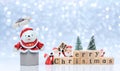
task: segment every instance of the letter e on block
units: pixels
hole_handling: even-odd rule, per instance
[[[80,51],[79,50],[75,50],[74,52],[73,50],[73,57],[80,57]]]

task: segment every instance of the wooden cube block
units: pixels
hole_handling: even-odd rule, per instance
[[[86,51],[88,54],[88,58],[93,58],[100,57],[100,51],[98,50],[88,50]]]
[[[87,62],[87,64],[114,64],[114,58],[104,57],[97,57],[95,58],[89,58]]]
[[[92,58],[88,58],[87,60],[87,64],[94,64],[93,60],[95,59]]]
[[[79,50],[75,50],[74,52],[73,50],[73,57],[80,57],[80,51]]]
[[[101,64],[101,58],[97,57],[93,59],[93,64]]]
[[[103,57],[99,58],[101,59],[101,64],[114,64],[114,58],[110,57]]]
[[[73,57],[73,64],[81,64],[81,58],[77,57]]]
[[[60,64],[60,58],[54,58],[53,64]]]
[[[90,52],[86,51],[80,51],[80,58],[85,59],[89,58],[88,57],[88,53]]]
[[[101,52],[98,50],[94,50],[93,53],[94,51],[94,55],[95,59],[96,57],[100,57],[101,56]]]
[[[106,57],[101,57],[101,64],[108,64],[108,58]]]
[[[97,58],[88,58],[87,60],[87,64],[101,64],[101,60],[98,56]]]
[[[95,56],[95,52],[93,51],[87,51],[79,50],[75,50],[73,53],[73,57],[86,58],[90,58],[90,57],[94,58]],[[96,54],[97,54],[97,53],[96,52]]]
[[[88,59],[86,58],[82,58],[81,60],[81,64],[88,64]]]
[[[108,64],[114,64],[114,58],[113,57],[109,57],[108,60]]]
[[[62,57],[60,60],[60,64],[73,64],[73,57]]]

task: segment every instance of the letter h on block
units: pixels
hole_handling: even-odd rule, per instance
[[[60,64],[73,64],[73,57],[63,57],[62,59],[61,57]]]

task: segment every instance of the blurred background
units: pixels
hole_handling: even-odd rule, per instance
[[[120,0],[0,0],[0,66],[6,66],[6,64],[19,65],[19,53],[15,54],[13,50],[15,44],[20,40],[19,35],[19,34],[23,27],[20,27],[16,29],[11,26],[20,18],[27,16],[31,17],[32,18],[31,22],[25,27],[33,27],[35,31],[36,31],[38,35],[38,39],[45,44],[45,49],[42,51],[40,51],[40,64],[44,64],[44,60],[43,55],[45,53],[49,53],[51,52],[53,47],[58,47],[59,45],[62,41],[68,44],[73,46],[73,51],[76,43],[77,36],[81,36],[80,37],[84,51],[88,46],[88,44],[92,35],[96,36],[95,37],[95,41],[97,49],[104,49],[106,53],[105,56],[115,57],[115,65],[116,65],[120,64],[120,60],[119,62],[120,56],[120,38],[119,40],[120,34]]]

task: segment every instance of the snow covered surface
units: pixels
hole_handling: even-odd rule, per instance
[[[105,56],[111,56],[115,58],[115,66],[111,67],[107,66],[105,70],[103,65],[103,70],[100,71],[102,71],[106,70],[110,68],[111,69],[107,71],[112,71],[112,70],[116,71],[120,70],[116,67],[118,67],[120,63],[120,38],[119,40],[120,34],[120,0],[28,0],[0,0],[0,70],[5,71],[18,71],[20,70],[19,63],[19,54],[17,54],[13,53],[13,48],[14,44],[20,40],[19,38],[19,34],[23,27],[22,27],[15,29],[12,26],[18,19],[25,16],[29,16],[32,18],[31,23],[25,26],[25,27],[29,26],[34,28],[38,34],[38,39],[45,44],[45,49],[42,51],[40,51],[40,63],[43,69],[44,70],[38,69],[42,71],[46,70],[46,66],[42,66],[44,65],[44,61],[43,54],[46,53],[50,53],[53,47],[56,47],[63,41],[73,46],[73,50],[76,43],[76,39],[79,34],[84,50],[87,48],[91,35],[95,35],[95,40],[97,49],[104,49],[106,53]],[[70,70],[68,71],[76,69],[76,70],[83,69],[83,71],[86,71],[91,69],[91,67],[87,66],[81,67],[83,66],[75,66],[71,67],[71,66],[64,67],[64,65],[62,69],[67,69],[64,71]],[[57,70],[61,69],[62,66],[52,66],[52,70]],[[95,71],[99,71],[99,66],[100,68],[102,67],[98,65],[98,69],[96,66]],[[54,68],[58,68],[59,69],[54,69]]]
[[[120,69],[119,64],[109,65],[49,65],[41,64],[40,62],[39,66],[20,66],[19,61],[15,60],[17,61],[10,60],[5,61],[7,62],[2,62],[0,65],[0,69],[3,71],[119,71]]]
[[[12,65],[7,65],[6,64],[7,68],[2,67],[2,70],[7,71],[119,71],[120,68],[118,66],[114,65],[51,65],[53,66],[49,65],[45,65],[33,66],[20,66],[16,65],[10,66]]]

